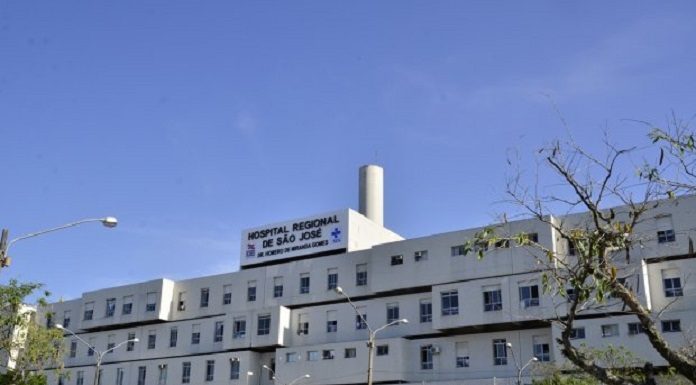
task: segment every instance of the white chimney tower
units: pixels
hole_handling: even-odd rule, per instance
[[[382,167],[375,165],[364,165],[359,170],[359,212],[377,224],[383,227],[383,178],[384,172]]]

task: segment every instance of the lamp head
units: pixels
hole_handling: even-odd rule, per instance
[[[247,374],[247,376],[253,376],[254,374],[254,372],[250,371],[248,371]]]
[[[334,291],[338,294],[344,294],[344,293],[343,289],[339,286],[338,286],[334,288]]]
[[[270,370],[270,367],[266,365],[262,365],[262,367],[268,370]]]
[[[400,319],[399,322],[401,323],[408,324],[409,320],[408,322],[408,319],[403,318],[405,319]]]
[[[534,362],[536,362],[540,360],[536,357],[533,357],[532,360]]]
[[[64,326],[61,324],[55,324],[54,327],[61,330],[64,330]]]
[[[117,226],[118,225],[118,221],[117,218],[109,216],[102,219],[101,221],[104,226],[108,228],[113,228]]]
[[[139,339],[137,338],[135,338],[131,341],[135,342],[139,342]]]
[[[310,374],[305,374],[304,377],[306,378],[310,378],[311,377]]]

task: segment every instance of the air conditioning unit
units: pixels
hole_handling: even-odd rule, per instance
[[[430,349],[432,354],[440,354],[441,350],[442,349],[438,346],[434,345],[430,347],[432,348]]]

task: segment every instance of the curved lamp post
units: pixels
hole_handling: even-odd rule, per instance
[[[10,248],[14,243],[28,238],[32,238],[38,236],[48,233],[92,222],[101,222],[104,227],[113,228],[117,226],[118,220],[114,217],[108,216],[110,217],[85,219],[69,223],[52,228],[35,232],[18,237],[8,241],[9,231],[8,229],[3,229],[0,238],[0,267],[8,267],[11,261],[8,253]]]
[[[276,380],[282,383],[284,382],[278,377],[273,369],[272,369],[267,365],[262,365],[262,369],[263,368],[267,370],[272,374],[272,378],[275,383]],[[283,385],[292,385],[296,383],[298,381],[302,379],[308,378],[312,377],[308,374],[304,374],[304,375],[298,377],[294,379],[288,383]]]
[[[139,338],[130,339],[122,342],[118,344],[113,347],[103,351],[98,350],[76,334],[72,330],[65,328],[62,324],[57,324],[54,326],[58,329],[66,331],[94,352],[96,353],[96,359],[94,380],[93,385],[99,385],[99,373],[101,365],[104,355],[118,348],[127,343],[132,342],[139,342]]]
[[[523,371],[533,362],[537,362],[539,358],[535,357],[532,357],[527,363],[520,367],[520,365],[515,356],[512,344],[508,342],[507,344],[506,342],[506,348],[510,350],[511,354],[517,370],[517,380],[516,384],[521,385],[521,379]]]
[[[367,344],[368,350],[367,385],[372,385],[373,377],[373,366],[374,362],[373,351],[374,351],[376,334],[387,327],[393,325],[402,323],[407,324],[408,320],[404,318],[392,321],[376,329],[373,329],[366,320],[362,313],[359,312],[356,306],[351,299],[343,290],[340,286],[333,289],[336,293],[345,297],[358,316],[359,316],[362,323],[366,325],[369,332]]]

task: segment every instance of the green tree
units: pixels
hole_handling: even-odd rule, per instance
[[[515,241],[518,246],[525,246],[537,250],[537,261],[543,271],[542,284],[546,292],[565,299],[567,303],[567,311],[551,320],[560,326],[561,332],[557,342],[563,355],[579,369],[605,384],[642,384],[653,377],[649,366],[638,372],[604,364],[601,359],[573,343],[571,336],[576,317],[583,311],[606,308],[609,301],[619,301],[622,308],[635,316],[651,345],[677,372],[696,384],[696,356],[692,353],[671,347],[658,329],[659,314],[643,305],[635,292],[624,280],[626,268],[631,266],[631,252],[647,240],[644,233],[634,231],[644,221],[649,219],[652,210],[683,193],[696,190],[693,177],[695,173],[694,136],[682,122],[672,120],[669,129],[652,128],[650,136],[654,145],[647,149],[658,152],[655,163],[637,167],[632,163],[636,148],[618,148],[605,139],[603,143],[604,154],[596,155],[571,141],[556,141],[536,152],[555,180],[542,187],[538,183],[524,184],[521,171],[516,171],[506,186],[506,193],[512,202],[533,218],[548,225],[570,247],[557,249],[540,243],[525,233],[502,234],[499,226],[491,226],[481,231],[466,243],[466,252],[476,252],[480,258],[484,257],[485,250],[503,242]],[[588,213],[583,217],[564,215],[580,211]],[[572,246],[575,255],[570,256],[568,250]],[[570,287],[573,294],[567,295]]]
[[[36,314],[35,308],[25,305],[25,300],[36,292],[41,289],[42,285],[33,283],[20,283],[13,279],[5,286],[0,286],[0,354],[3,358],[3,364],[13,363],[0,378],[0,384],[6,383],[34,385],[46,382],[42,372],[44,367],[50,367],[62,369],[63,345],[63,336],[60,330],[46,327],[37,323],[35,318]],[[45,297],[50,294],[44,291],[43,295],[37,301],[36,307],[43,309],[46,305]]]

